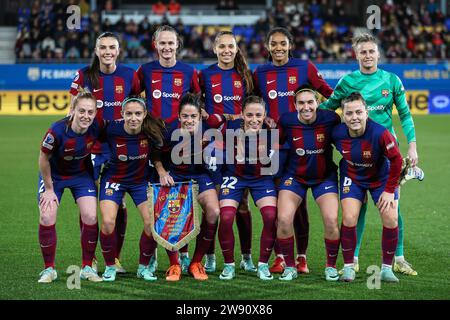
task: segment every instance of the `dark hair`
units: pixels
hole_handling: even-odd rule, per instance
[[[162,146],[164,140],[164,136],[163,132],[165,128],[164,122],[161,119],[153,117],[150,112],[147,112],[142,124],[142,131],[146,136],[150,140],[157,146]],[[122,111],[124,111],[126,105],[132,102],[137,102],[142,106],[144,110],[147,110],[146,104],[145,100],[141,97],[136,95],[131,95],[122,101]]]
[[[251,94],[254,88],[252,74],[248,65],[248,64],[239,47],[237,47],[236,55],[234,61],[234,65],[236,69],[240,76],[244,79],[246,87],[246,94]],[[232,32],[228,31],[220,31],[216,36],[214,42],[215,46],[218,41],[220,37],[225,35],[229,35],[233,37],[237,43],[235,36]]]
[[[161,32],[166,31],[168,31],[174,33],[178,42],[178,47],[176,53],[179,53],[181,50],[183,46],[183,41],[179,34],[175,28],[169,25],[161,25],[163,26],[159,26],[153,34],[152,37],[152,41],[155,47],[156,47],[155,44],[156,40]]]
[[[196,107],[196,108],[201,115],[201,110],[203,105],[202,102],[201,97],[198,95],[191,93],[187,92],[182,98],[180,102],[179,107],[178,114],[180,115],[182,110],[184,106],[189,105]]]
[[[365,100],[362,95],[358,92],[353,92],[345,98],[341,100],[341,107],[344,108],[345,104],[350,102],[357,101],[361,101],[366,109],[367,109],[367,105]]]
[[[253,95],[245,98],[242,105],[242,111],[244,111],[249,104],[254,103],[261,104],[263,107],[265,111],[266,109],[266,105],[263,99],[264,98],[262,98],[258,96]]]
[[[271,29],[267,35],[265,41],[266,47],[268,48],[271,36],[275,34],[276,33],[280,33],[287,37],[290,45],[293,46],[294,46],[294,40],[293,36],[286,28],[280,27],[276,27],[272,29]],[[290,57],[292,57],[291,52],[291,50],[289,50],[288,55]],[[269,60],[272,60],[270,53],[269,54]]]
[[[313,93],[316,100],[317,103],[319,99],[319,97],[317,91],[309,85],[307,84],[306,84],[299,86],[295,91],[294,97],[298,97],[296,96],[302,92],[303,92],[307,91]]]
[[[93,89],[99,89],[99,84],[100,86],[99,79],[100,65],[100,61],[97,55],[95,53],[90,64],[90,65],[86,72],[86,75],[90,82]],[[103,33],[97,37],[96,42],[96,46],[100,39],[110,37],[116,39],[119,44],[120,48],[120,44],[119,37],[115,34],[111,32],[105,32]]]

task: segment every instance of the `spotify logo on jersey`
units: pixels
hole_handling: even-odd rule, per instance
[[[271,99],[275,99],[277,96],[278,95],[276,90],[270,90],[268,93],[269,98]]]
[[[160,90],[154,90],[153,93],[153,98],[157,99],[161,98],[161,96],[162,94]]]

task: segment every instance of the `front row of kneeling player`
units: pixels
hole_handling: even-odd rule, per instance
[[[276,131],[265,124],[266,108],[263,100],[255,96],[247,97],[243,104],[242,116],[238,119],[227,119],[221,115],[202,114],[200,97],[188,94],[181,99],[178,119],[168,125],[147,113],[144,100],[137,97],[127,98],[122,105],[122,120],[100,123],[95,120],[96,100],[90,93],[80,93],[74,101],[70,116],[53,124],[44,138],[39,159],[40,177],[39,203],[40,215],[39,240],[46,268],[41,272],[39,282],[43,283],[52,282],[58,276],[54,267],[56,247],[56,217],[60,199],[65,188],[69,188],[80,210],[83,225],[81,233],[82,261],[81,278],[93,281],[114,281],[116,277],[114,224],[117,210],[125,193],[129,193],[141,215],[144,225],[139,244],[140,252],[137,276],[148,281],[156,280],[156,243],[151,236],[149,209],[146,190],[151,177],[151,169],[148,164],[150,157],[163,185],[172,185],[176,182],[195,179],[199,186],[198,201],[205,214],[193,257],[187,271],[197,280],[209,279],[201,260],[215,239],[217,227],[220,246],[224,257],[224,267],[219,279],[230,280],[235,277],[233,222],[244,192],[247,188],[261,213],[263,222],[257,276],[264,281],[274,279],[267,264],[276,240],[285,259],[286,266],[280,280],[290,281],[297,277],[294,255],[293,221],[295,212],[306,196],[307,188],[311,189],[323,217],[326,254],[325,280],[330,281],[353,281],[355,277],[353,258],[356,242],[356,226],[361,205],[368,190],[379,211],[383,224],[381,281],[398,282],[391,267],[398,239],[397,216],[397,190],[402,164],[402,158],[394,137],[382,126],[369,119],[365,101],[359,93],[353,93],[342,101],[343,123],[336,112],[318,109],[316,91],[303,86],[294,93],[297,112],[286,113],[279,120]],[[202,164],[175,165],[167,155],[179,141],[171,141],[172,133],[178,129],[190,134],[192,147],[199,129],[204,131],[211,128],[216,129],[224,135],[224,145],[233,150],[224,150],[223,157],[232,156],[233,161],[226,161],[219,177]],[[90,149],[96,140],[107,142],[111,151],[111,159],[101,175],[99,200],[102,218],[100,237],[97,226],[96,204],[97,188],[90,172]],[[178,281],[182,272],[177,252],[168,252],[170,263],[166,276],[167,281]],[[287,162],[278,164],[283,173],[279,186],[274,181],[273,162],[280,146],[286,143],[288,147],[279,152],[288,152]],[[98,237],[107,268],[100,278],[93,264]],[[344,259],[343,275],[339,277],[336,263],[340,245]],[[332,160],[333,144],[341,154],[338,183],[337,167]],[[339,193],[342,207],[342,222],[340,230],[338,223]],[[242,133],[230,137],[226,132],[231,129]],[[222,181],[219,191],[214,187],[220,177]],[[181,155],[192,159],[197,155],[192,153]],[[279,140],[271,136],[279,132]],[[256,153],[250,149],[256,145]]]

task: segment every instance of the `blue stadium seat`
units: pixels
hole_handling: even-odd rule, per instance
[[[314,18],[312,22],[313,28],[319,33],[321,31],[323,24],[323,19],[319,18]]]
[[[347,32],[348,31],[348,27],[344,25],[341,25],[337,27],[337,30],[338,34],[342,34]]]

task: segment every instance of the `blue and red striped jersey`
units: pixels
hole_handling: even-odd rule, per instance
[[[243,122],[240,118],[236,120],[227,121],[221,130],[224,136],[225,152],[225,164],[224,175],[240,177],[247,179],[257,179],[263,176],[267,176],[269,169],[265,174],[261,169],[270,167],[270,162],[272,158],[278,150],[275,150],[278,144],[278,139],[273,145],[271,137],[273,130],[268,130],[264,123],[262,133],[256,134],[249,134],[245,135],[242,129]],[[234,139],[230,143],[229,139]],[[243,134],[242,137],[238,135]]]
[[[92,165],[90,157],[92,148],[95,142],[99,138],[101,127],[100,123],[96,121],[89,127],[86,133],[82,134],[77,134],[70,128],[69,121],[69,116],[52,124],[43,139],[41,145],[41,151],[47,154],[51,154],[50,164],[52,179],[57,180],[66,180],[78,176],[87,174],[92,175]]]
[[[163,150],[170,159],[169,163],[163,166],[169,171],[179,175],[194,175],[208,173],[207,166],[209,165],[204,162],[203,153],[204,150],[209,144],[214,143],[214,138],[205,135],[205,131],[212,129],[216,129],[225,121],[220,117],[211,115],[207,121],[203,120],[198,132],[192,135],[182,135],[181,131],[177,131],[181,128],[181,122],[177,119],[167,124],[167,130],[165,133],[165,139]]]
[[[115,120],[107,124],[104,138],[108,142],[111,153],[111,158],[104,170],[103,175],[106,179],[110,179],[117,183],[131,183],[139,184],[148,181],[150,176],[150,170],[149,161],[151,150],[151,146],[149,141],[146,136],[142,133],[131,135],[126,132],[124,128],[124,120]]]
[[[130,95],[136,95],[141,92],[139,79],[135,70],[129,67],[119,64],[114,72],[110,74],[99,72],[99,88],[93,88],[86,74],[88,67],[84,67],[78,71],[71,85],[70,94],[74,96],[78,94],[80,88],[85,88],[95,96],[97,100],[97,113],[96,118],[99,120],[108,120],[108,121],[120,119],[122,118],[121,111],[121,105],[123,100]],[[94,146],[93,153],[97,154],[109,152],[106,144],[101,145],[98,143]]]
[[[339,116],[333,111],[317,109],[317,119],[311,124],[304,124],[299,121],[297,112],[284,113],[281,117],[278,124],[280,131],[280,143],[288,142],[289,150],[289,155],[287,167],[285,172],[300,182],[307,185],[313,185],[322,182],[338,169],[332,159],[333,148],[331,144],[331,136],[333,128],[341,122]]]
[[[158,60],[141,65],[137,71],[141,86],[141,91],[145,90],[148,111],[150,111],[153,116],[161,118],[170,122],[177,118],[180,100],[187,92],[200,93],[200,89],[198,79],[198,75],[195,69],[189,65],[185,63],[177,61],[174,67],[167,68],[162,66]]]
[[[263,98],[267,106],[268,116],[277,121],[284,112],[295,112],[295,90],[302,85],[308,84],[324,96],[328,98],[331,94],[333,90],[324,80],[313,63],[308,60],[294,58],[290,58],[287,64],[280,66],[276,66],[271,62],[257,67],[254,72],[255,92]]]
[[[201,71],[199,73],[200,88],[205,96],[205,110],[210,114],[240,114],[242,109],[242,104],[246,94],[246,90],[245,81],[235,68],[227,70],[222,70],[216,63]]]
[[[393,193],[398,185],[401,170],[402,158],[396,140],[386,128],[368,118],[365,133],[359,137],[350,137],[347,126],[343,123],[339,125],[333,130],[332,137],[334,143],[338,151],[343,155],[339,165],[341,177],[346,177],[350,179],[355,183],[365,188],[375,188],[380,186],[387,181],[385,192]]]

